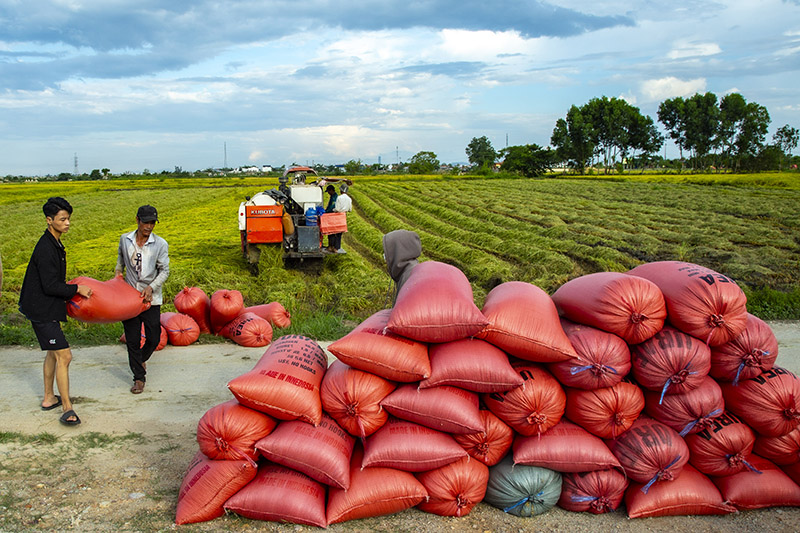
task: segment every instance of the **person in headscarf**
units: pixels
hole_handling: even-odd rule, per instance
[[[395,284],[395,289],[393,299],[394,303],[400,290],[409,277],[414,267],[419,263],[418,259],[422,252],[420,236],[412,231],[400,229],[387,233],[383,238],[384,258],[386,262],[388,271]]]

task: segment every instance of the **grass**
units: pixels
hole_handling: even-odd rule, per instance
[[[135,208],[148,202],[158,207],[161,219],[155,230],[170,244],[170,276],[164,288],[164,311],[173,311],[172,298],[185,286],[198,286],[209,294],[221,289],[241,290],[247,306],[278,301],[292,314],[292,327],[274,334],[294,333],[322,340],[337,339],[374,312],[390,306],[392,287],[382,256],[382,235],[399,227],[420,233],[424,260],[444,261],[462,269],[472,284],[476,302],[480,307],[487,292],[499,282],[514,280],[531,282],[551,293],[571,278],[596,271],[625,271],[646,261],[681,260],[703,265],[736,279],[747,293],[749,311],[765,319],[800,319],[800,214],[800,173],[766,173],[743,175],[719,174],[634,174],[583,177],[559,176],[533,180],[502,177],[411,176],[355,177],[351,193],[354,203],[343,244],[349,254],[326,257],[315,272],[284,267],[279,246],[264,246],[257,273],[252,273],[240,252],[235,210],[245,196],[277,185],[277,178],[140,179],[0,185],[0,223],[5,237],[0,244],[4,269],[3,291],[0,296],[0,344],[36,346],[30,326],[17,310],[19,289],[32,248],[44,229],[41,205],[48,196],[63,195],[75,206],[71,231],[63,237],[68,252],[68,278],[84,275],[105,280],[113,276],[119,235],[135,228]],[[120,324],[84,324],[70,319],[64,331],[75,346],[115,343],[123,331]],[[199,343],[229,342],[203,334]]]

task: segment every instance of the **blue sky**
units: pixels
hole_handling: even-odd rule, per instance
[[[0,0],[0,175],[39,175],[72,172],[76,153],[80,173],[108,167],[114,173],[222,167],[227,150],[227,165],[313,163],[336,164],[359,158],[365,163],[406,161],[418,151],[434,151],[442,162],[466,162],[465,148],[473,137],[488,136],[495,148],[530,143],[547,146],[555,123],[572,106],[603,96],[623,98],[657,121],[656,107],[664,99],[710,91],[720,97],[732,91],[766,107],[772,118],[768,139],[784,123],[800,129],[800,0],[674,1],[559,0],[539,1],[420,0],[411,2],[372,0],[170,0]],[[677,150],[668,145],[667,157],[677,157]]]

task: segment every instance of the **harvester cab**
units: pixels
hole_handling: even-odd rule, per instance
[[[279,189],[270,189],[246,198],[240,205],[238,219],[243,255],[251,265],[257,265],[260,255],[259,245],[281,243],[284,261],[302,263],[307,260],[320,260],[326,255],[322,243],[322,234],[320,228],[321,216],[324,212],[323,189],[318,182],[317,172],[310,167],[294,166],[287,169],[279,179]],[[350,180],[324,178],[323,183],[344,181],[350,184]]]

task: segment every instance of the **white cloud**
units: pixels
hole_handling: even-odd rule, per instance
[[[646,80],[641,84],[640,93],[649,101],[660,101],[675,97],[687,97],[699,92],[700,93],[705,92],[706,88],[706,78],[699,78],[691,80],[682,80],[671,76],[665,78]]]
[[[721,53],[721,49],[719,45],[715,43],[705,43],[685,41],[678,41],[667,54],[668,58],[673,60],[691,58],[712,56]]]

